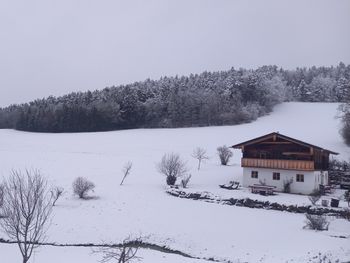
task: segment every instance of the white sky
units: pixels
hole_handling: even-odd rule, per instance
[[[309,0],[263,0],[250,1],[206,0],[127,0],[123,1],[111,0],[22,0],[0,0],[0,107],[51,95],[61,95],[72,91],[101,89],[108,86],[121,84],[168,75],[199,73],[205,70],[225,70],[234,67],[254,68],[266,64],[274,64],[287,68],[317,65],[335,65],[342,61],[350,64],[350,1],[344,0]]]

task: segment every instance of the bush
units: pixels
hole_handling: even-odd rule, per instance
[[[1,184],[0,187],[0,208],[3,204],[4,200],[5,189],[4,191],[4,185]]]
[[[344,194],[345,201],[347,201],[349,207],[350,205],[350,190],[347,190]]]
[[[267,185],[266,180],[266,179],[261,180],[260,178],[259,180],[259,184],[263,186],[266,186]]]
[[[191,178],[191,174],[184,176],[182,180],[181,181],[181,185],[183,188],[187,188],[187,186]]]
[[[309,197],[308,197],[310,201],[313,204],[311,205],[316,205],[317,201],[321,198],[321,194],[319,190],[315,189],[310,195]]]
[[[115,246],[103,247],[98,248],[97,250],[93,250],[93,253],[102,253],[102,259],[98,262],[105,263],[106,263],[110,261],[115,262],[122,263],[126,263],[137,262],[141,260],[141,257],[137,256],[139,250],[142,246],[143,242],[140,238],[133,240],[129,238],[127,238],[120,244]]]
[[[293,182],[293,178],[291,178],[287,180],[284,180],[283,185],[283,192],[286,193],[290,193],[291,190],[290,187]]]
[[[350,220],[350,208],[344,208],[344,214],[345,220],[346,218],[349,222]]]
[[[221,146],[217,148],[218,156],[219,154],[220,161],[222,165],[227,165],[230,159],[233,155],[233,154],[230,149],[227,146],[223,145],[225,146]]]
[[[341,120],[342,118],[342,127],[340,131],[345,143],[348,145],[350,145],[350,104],[348,103],[344,104],[343,103],[340,107],[340,111],[342,112]]]
[[[88,199],[88,195],[87,197],[88,192],[93,190],[95,188],[95,184],[82,177],[79,177],[75,179],[72,186],[73,186],[73,192],[81,199]]]
[[[306,262],[321,263],[339,263],[342,262],[338,259],[335,259],[333,254],[329,252],[323,254],[320,252],[319,251],[318,255],[314,255]]]
[[[175,185],[177,178],[183,176],[188,170],[184,161],[182,161],[179,155],[174,153],[169,153],[171,154],[165,154],[160,161],[157,166],[159,172],[164,175],[166,176],[166,183],[169,185]]]
[[[326,217],[322,215],[314,215],[306,214],[306,223],[305,227],[313,230],[317,230],[321,231],[328,230],[329,223]]]

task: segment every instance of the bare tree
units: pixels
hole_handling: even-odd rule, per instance
[[[132,261],[142,259],[136,255],[139,249],[142,242],[138,239],[134,240],[133,241],[128,238],[126,239],[125,239],[121,245],[119,245],[108,247],[103,247],[93,252],[96,253],[103,253],[102,258],[99,262],[104,263],[114,260],[114,262],[123,263],[131,263]]]
[[[88,199],[88,195],[87,197],[88,192],[93,190],[95,188],[95,184],[92,182],[83,177],[79,177],[75,179],[72,186],[73,186],[73,190],[74,194],[79,195],[77,196],[81,199]]]
[[[205,160],[207,160],[210,158],[207,155],[206,150],[200,147],[195,148],[192,154],[192,157],[198,160],[198,170],[200,170],[201,162]]]
[[[124,175],[122,180],[120,184],[121,185],[122,185],[126,177],[130,174],[132,168],[132,164],[133,165],[131,161],[130,161],[126,163],[123,168],[122,171]]]
[[[218,156],[219,154],[220,161],[222,165],[227,165],[230,159],[233,155],[233,154],[230,149],[227,146],[223,145],[225,146],[221,146],[217,148]]]
[[[159,172],[164,175],[166,176],[166,181],[168,185],[173,185],[176,183],[176,179],[179,177],[183,176],[188,170],[188,169],[185,162],[181,160],[180,156],[174,153],[164,154],[160,162],[157,166]]]
[[[19,171],[13,171],[11,175],[4,183],[5,195],[2,210],[5,217],[0,221],[0,225],[9,238],[16,241],[20,250],[24,263],[28,262],[33,252],[45,238],[45,234],[47,229],[52,209],[52,201],[47,186],[47,182],[37,170],[29,171],[27,170],[24,175]]]
[[[53,202],[53,205],[54,207],[58,199],[62,196],[64,192],[64,188],[62,187],[54,187],[54,188],[50,190]]]

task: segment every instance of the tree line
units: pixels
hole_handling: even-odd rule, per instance
[[[83,92],[75,92],[59,97],[50,97],[21,104],[16,104],[0,109],[0,128],[12,128],[20,130],[40,132],[82,132],[103,131],[136,128],[150,128],[163,127],[167,128],[238,124],[251,121],[270,112],[275,105],[281,102],[287,101],[328,102],[346,102],[349,96],[350,76],[350,65],[340,64],[335,67],[324,67],[298,68],[294,70],[285,70],[276,66],[264,66],[254,70],[232,68],[228,71],[208,72],[179,77],[164,77],[158,80],[147,80],[126,85],[108,87],[102,90]]]

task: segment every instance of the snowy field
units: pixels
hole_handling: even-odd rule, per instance
[[[197,257],[213,257],[219,260],[230,260],[234,262],[317,262],[313,257],[321,253],[334,260],[338,259],[342,262],[350,261],[350,222],[332,217],[329,231],[317,232],[303,229],[304,223],[304,216],[300,214],[226,206],[197,201],[180,199],[165,194],[165,178],[157,172],[156,165],[164,153],[173,152],[181,154],[182,158],[188,161],[192,176],[189,186],[189,191],[207,191],[227,197],[231,195],[237,197],[266,198],[250,194],[247,190],[227,191],[218,188],[218,184],[226,183],[231,180],[241,180],[240,151],[235,150],[230,166],[220,167],[215,148],[224,144],[230,145],[275,131],[340,153],[339,158],[348,160],[350,153],[350,148],[345,146],[338,132],[340,120],[336,118],[338,104],[316,103],[285,103],[276,107],[273,113],[252,123],[234,126],[172,129],[142,129],[95,133],[65,134],[46,134],[21,132],[10,130],[0,130],[0,177],[8,176],[13,169],[38,168],[49,180],[51,184],[64,187],[66,192],[54,208],[53,219],[48,235],[48,242],[71,243],[118,243],[129,235],[146,237],[148,241],[183,251]],[[100,257],[87,248],[64,248],[41,247],[30,263],[82,262],[86,263],[97,262]],[[79,200],[72,195],[72,181],[79,176],[87,177],[96,184],[95,193],[96,199],[85,201]],[[194,260],[150,250],[141,250],[140,255],[144,262],[208,262],[203,260]],[[14,245],[0,244],[0,263],[14,263],[19,261],[18,248]],[[309,204],[307,196],[279,194],[267,200],[290,204]],[[191,157],[192,150],[198,146],[205,148],[211,158],[203,164],[200,171],[196,170],[196,160]],[[122,176],[121,169],[127,161],[133,161],[133,170],[123,186],[119,186]],[[345,236],[348,238],[338,238],[333,236]],[[7,238],[0,231],[0,237]]]

